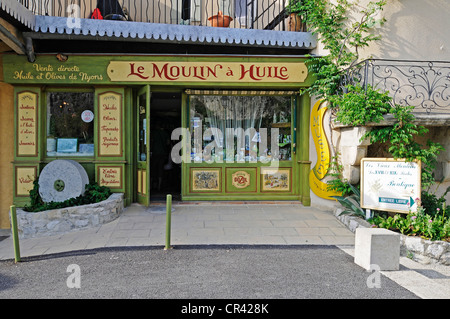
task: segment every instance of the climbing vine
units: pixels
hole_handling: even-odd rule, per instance
[[[309,31],[318,36],[318,39],[329,53],[325,56],[317,57],[311,56],[307,63],[310,72],[315,75],[316,80],[310,88],[305,90],[309,93],[323,99],[327,99],[331,96],[335,95],[339,93],[341,75],[344,70],[354,65],[358,62],[360,49],[366,47],[372,42],[381,38],[372,32],[376,25],[382,25],[386,20],[377,18],[379,12],[382,11],[386,1],[370,1],[366,7],[362,7],[353,1],[343,0],[337,0],[334,4],[327,0],[292,0],[289,7],[290,11],[296,12],[301,16]],[[352,11],[359,11],[360,18],[356,21],[349,21],[348,15]]]
[[[318,98],[328,101],[335,114],[338,121],[344,124],[353,126],[364,125],[370,122],[379,123],[385,114],[392,113],[396,121],[393,125],[373,128],[362,138],[369,138],[372,143],[388,143],[388,152],[395,158],[403,158],[408,161],[417,160],[422,161],[422,186],[427,187],[434,183],[433,171],[435,167],[437,155],[443,150],[441,144],[428,141],[426,146],[419,144],[416,140],[416,136],[422,136],[428,132],[427,128],[415,124],[411,107],[393,105],[392,100],[387,94],[378,91],[370,86],[362,88],[359,84],[341,87],[341,78],[345,71],[351,68],[359,62],[359,51],[380,38],[374,31],[374,27],[384,25],[385,18],[377,18],[388,1],[370,1],[366,7],[361,7],[357,2],[348,0],[337,0],[332,3],[328,0],[291,0],[289,7],[290,12],[296,12],[301,16],[309,31],[317,35],[318,39],[328,53],[324,56],[311,56],[307,62],[309,71],[315,76],[316,81],[304,91]],[[346,189],[345,182],[336,180],[329,183],[333,189]],[[358,20],[350,21],[349,16],[355,12],[359,12]],[[335,171],[335,176],[340,171]]]

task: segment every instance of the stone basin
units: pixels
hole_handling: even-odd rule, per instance
[[[86,229],[96,227],[114,220],[122,213],[124,207],[123,202],[124,194],[120,193],[114,193],[106,200],[96,203],[85,205],[69,207],[39,212],[28,212],[18,208],[16,210],[19,238],[25,238],[40,237],[61,234],[76,230]]]

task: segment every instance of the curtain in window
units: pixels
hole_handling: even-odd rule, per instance
[[[276,134],[280,133],[277,123],[287,123],[282,135],[290,138],[290,106],[290,96],[242,96],[220,95],[191,95],[190,104],[191,131],[201,125],[203,137],[203,148],[212,142],[216,144],[216,151],[222,152],[223,159],[242,161],[255,161],[258,155],[270,153],[270,145],[266,145],[266,149],[258,151],[261,129],[266,129],[267,137],[266,141],[270,144],[271,138],[271,129],[275,128]],[[194,144],[199,143],[198,139]]]

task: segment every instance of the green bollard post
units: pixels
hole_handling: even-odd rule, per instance
[[[17,206],[14,205],[10,206],[11,218],[11,222],[13,239],[14,249],[15,261],[16,263],[21,261],[20,254],[19,238],[18,233],[17,217],[16,212],[16,207]]]
[[[172,200],[172,195],[168,194],[166,200],[166,241],[164,250],[167,250],[171,248],[170,244],[171,228],[171,220]]]

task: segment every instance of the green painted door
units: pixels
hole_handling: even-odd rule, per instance
[[[137,145],[136,149],[137,153],[136,177],[137,187],[136,186],[137,193],[137,199],[138,203],[147,206],[150,204],[150,86],[147,85],[138,90],[136,102],[137,104]]]

